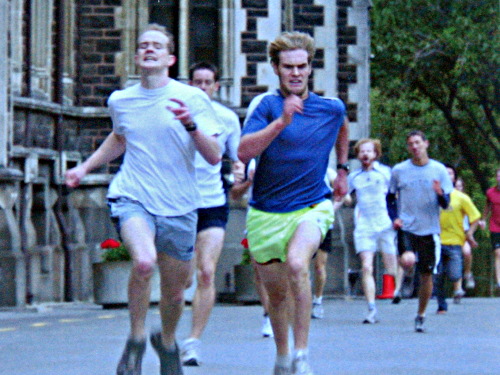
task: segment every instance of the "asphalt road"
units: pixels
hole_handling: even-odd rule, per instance
[[[378,301],[381,322],[374,325],[361,325],[366,307],[362,300],[329,299],[325,301],[325,319],[312,321],[310,340],[310,359],[316,375],[404,375],[463,375],[500,374],[500,298],[467,298],[459,305],[450,304],[448,315],[435,315],[436,302],[431,300],[426,323],[428,332],[421,334],[413,332],[413,321],[416,310],[416,300],[404,300],[400,305],[393,305],[388,301]],[[128,332],[128,314],[126,309],[104,310],[93,304],[41,305],[38,310],[0,310],[0,375],[113,375]],[[202,367],[184,367],[184,375],[271,375],[275,352],[273,340],[260,337],[261,307],[224,304],[220,304],[215,307],[203,339]],[[149,344],[143,364],[143,375],[159,375],[158,359]],[[179,340],[188,335],[191,311],[187,307],[179,327]],[[148,317],[148,327],[159,326],[158,308],[153,306]]]

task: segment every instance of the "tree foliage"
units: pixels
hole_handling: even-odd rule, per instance
[[[421,129],[427,133],[431,141],[431,156],[470,171],[483,191],[490,185],[489,177],[500,159],[500,130],[498,119],[500,88],[499,73],[498,1],[486,0],[396,0],[374,0],[372,11],[372,87],[372,114],[373,134],[383,139],[392,159],[402,159],[403,153],[406,129]]]

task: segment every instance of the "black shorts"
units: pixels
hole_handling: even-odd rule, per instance
[[[198,208],[198,214],[197,233],[201,232],[201,231],[211,227],[219,227],[225,229],[228,219],[229,211],[229,207],[227,203],[224,205],[215,207],[205,208]]]
[[[320,244],[319,249],[327,253],[331,253],[332,251],[332,235],[333,229],[329,229],[326,234],[324,239],[322,243]]]
[[[490,232],[490,235],[491,243],[493,251],[500,248],[500,232]]]
[[[398,252],[400,256],[406,251],[410,251],[414,253],[416,257],[416,271],[420,273],[435,273],[436,271],[437,262],[440,258],[441,249],[439,235],[427,235],[421,236],[401,230],[398,230]]]

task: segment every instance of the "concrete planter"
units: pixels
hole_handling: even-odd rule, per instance
[[[254,302],[259,302],[259,297],[255,285],[254,270],[252,264],[238,264],[234,266],[234,277],[235,293],[235,297],[238,302],[243,302],[247,303]]]
[[[104,306],[128,304],[128,283],[132,265],[132,261],[117,261],[115,262],[102,262],[93,264],[93,275],[94,297],[94,302]],[[160,280],[158,268],[156,269],[153,275],[151,282],[152,287],[151,294],[151,302],[156,303],[160,301]]]

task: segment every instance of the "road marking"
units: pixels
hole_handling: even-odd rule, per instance
[[[18,328],[11,327],[7,327],[5,328],[0,328],[0,332],[9,332],[14,331]]]
[[[46,322],[38,322],[40,323],[35,323],[31,324],[31,326],[36,328],[48,326],[50,324]]]
[[[91,321],[95,319],[101,319],[99,320],[108,319],[114,319],[119,317],[114,314],[104,314],[106,315],[101,315],[94,318],[89,319],[75,318],[71,318],[59,319],[58,322],[64,324],[76,323],[81,322]],[[53,325],[53,323],[49,322],[36,322],[29,324],[29,327],[36,328],[40,328]],[[23,325],[16,327],[6,327],[0,328],[0,333],[5,332],[9,332],[16,331],[23,327]]]
[[[116,317],[116,315],[115,315],[109,314],[111,315],[104,315],[98,316],[98,319],[112,319]]]
[[[59,322],[62,323],[70,323],[79,322],[83,321],[83,319],[60,319]]]

